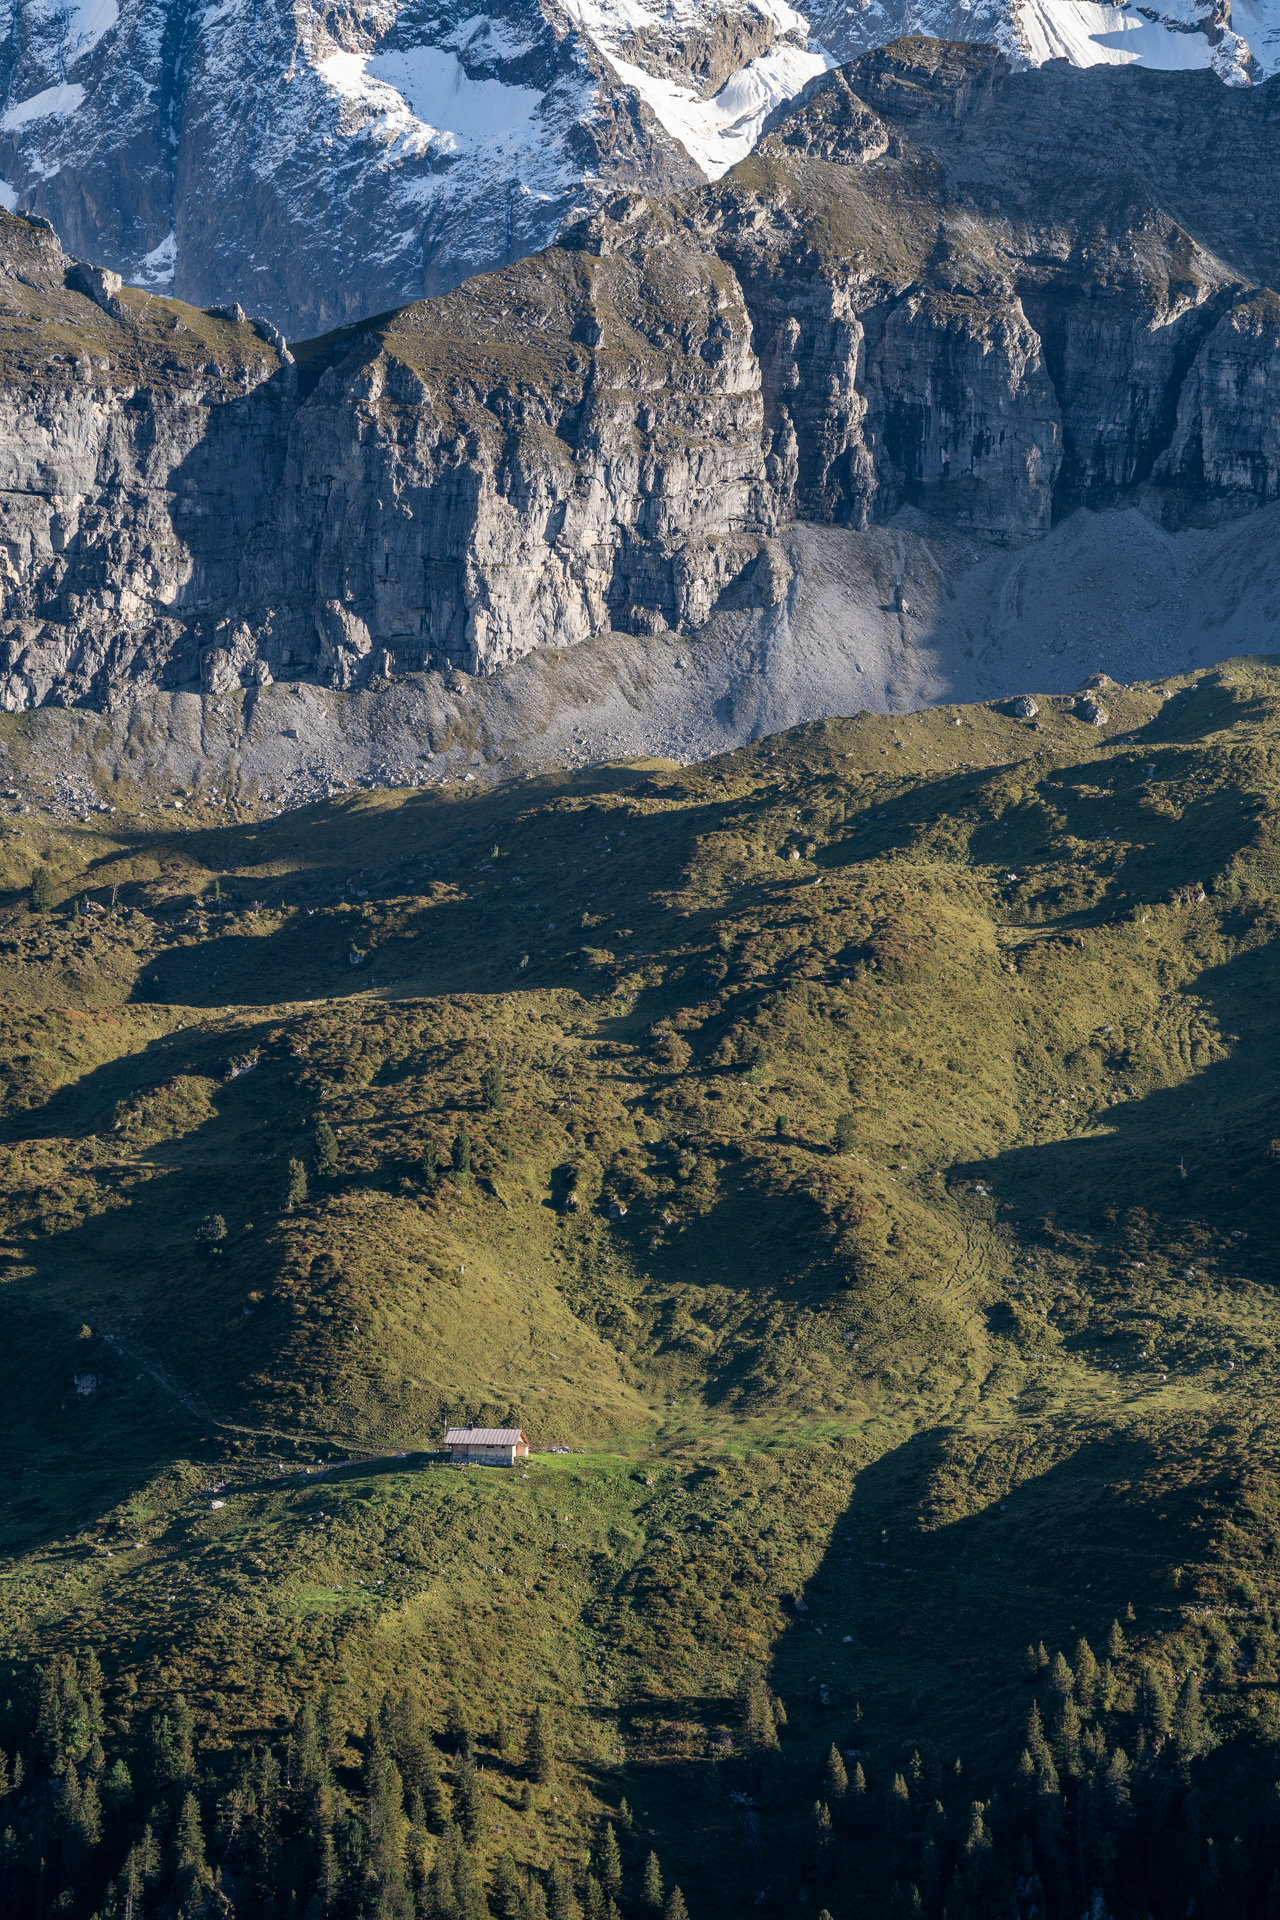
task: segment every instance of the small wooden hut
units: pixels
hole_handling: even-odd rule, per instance
[[[528,1438],[522,1430],[505,1428],[472,1428],[452,1427],[446,1432],[445,1441],[455,1464],[477,1464],[512,1467],[518,1459],[528,1457],[530,1449]]]

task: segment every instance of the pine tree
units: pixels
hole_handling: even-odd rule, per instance
[[[1105,1807],[1113,1823],[1127,1816],[1131,1808],[1130,1763],[1123,1749],[1117,1748],[1108,1762],[1103,1789]]]
[[[1113,1661],[1119,1659],[1124,1652],[1126,1644],[1124,1635],[1118,1620],[1113,1620],[1107,1639],[1107,1655]]]
[[[298,1206],[305,1204],[308,1193],[308,1186],[306,1168],[298,1158],[290,1158],[288,1165],[288,1176],[286,1190],[286,1209],[291,1212]]]
[[[473,1758],[475,1745],[474,1734],[468,1712],[460,1694],[456,1690],[450,1697],[446,1715],[446,1735],[456,1755],[464,1762]]]
[[[1076,1643],[1073,1659],[1073,1666],[1076,1696],[1083,1712],[1087,1714],[1094,1710],[1099,1674],[1098,1663],[1087,1640],[1082,1636]]]
[[[899,1773],[894,1775],[887,1798],[886,1818],[889,1832],[892,1837],[899,1838],[907,1832],[910,1824],[910,1807],[909,1794],[904,1777]]]
[[[581,1920],[581,1912],[574,1894],[572,1880],[564,1863],[558,1859],[553,1861],[549,1875],[547,1891],[547,1904],[548,1920]]]
[[[1068,1695],[1062,1700],[1057,1725],[1057,1737],[1058,1757],[1062,1771],[1072,1778],[1079,1778],[1081,1773],[1081,1721],[1079,1709],[1072,1695]]]
[[[679,1886],[674,1886],[667,1899],[663,1912],[663,1920],[688,1920],[688,1911],[683,1895]]]
[[[1181,1759],[1188,1760],[1198,1752],[1203,1742],[1203,1714],[1200,1696],[1199,1675],[1193,1670],[1186,1674],[1179,1690],[1173,1712],[1171,1730]]]
[[[471,1166],[471,1148],[469,1139],[461,1123],[456,1133],[452,1150],[452,1166],[456,1177],[460,1183],[464,1183],[469,1179]]]
[[[336,1174],[338,1167],[338,1142],[332,1126],[322,1118],[316,1124],[313,1139],[313,1163],[317,1175],[322,1178],[329,1178]]]
[[[188,1791],[183,1800],[176,1825],[173,1844],[175,1876],[189,1889],[209,1882],[203,1830],[198,1805],[194,1793]]]
[[[1072,1694],[1074,1686],[1074,1674],[1060,1651],[1055,1653],[1050,1664],[1048,1675],[1048,1684],[1051,1695],[1061,1700]]]
[[[1142,1723],[1150,1734],[1162,1734],[1168,1731],[1172,1714],[1172,1704],[1163,1674],[1152,1662],[1145,1662],[1141,1673],[1138,1692],[1138,1710]]]
[[[1038,1773],[1048,1766],[1052,1765],[1051,1755],[1044,1733],[1038,1705],[1033,1701],[1028,1714],[1026,1737],[1026,1745]]]
[[[599,1853],[599,1869],[601,1881],[606,1895],[615,1899],[620,1896],[622,1884],[622,1863],[619,1845],[612,1824],[606,1824],[602,1838]]]
[[[748,1753],[759,1753],[776,1749],[778,1744],[776,1715],[767,1688],[758,1676],[751,1676],[742,1687],[741,1700],[744,1746]]]
[[[829,1799],[836,1802],[842,1801],[849,1792],[849,1782],[846,1767],[837,1747],[832,1743],[829,1750],[826,1763],[825,1778]]]
[[[92,1850],[101,1844],[103,1832],[101,1806],[96,1783],[91,1773],[85,1782],[81,1793],[78,1826],[80,1838],[86,1849]]]
[[[485,1105],[490,1111],[501,1112],[505,1106],[505,1090],[503,1074],[501,1066],[497,1061],[491,1061],[484,1067],[481,1078],[481,1090]]]
[[[473,1761],[467,1759],[459,1769],[455,1800],[455,1817],[468,1846],[473,1848],[478,1844],[483,1828],[483,1797],[478,1772]]]
[[[663,1885],[660,1867],[656,1854],[651,1850],[646,1859],[643,1872],[643,1903],[649,1911],[656,1913],[660,1911],[663,1903]]]
[[[429,1183],[434,1183],[438,1174],[438,1158],[436,1142],[429,1137],[424,1145],[421,1159],[422,1177]]]
[[[524,1906],[523,1892],[519,1872],[510,1852],[502,1852],[495,1861],[490,1894],[490,1902],[496,1920],[523,1920]]]
[[[49,868],[43,864],[37,866],[33,873],[30,886],[30,905],[32,913],[43,914],[51,912],[56,904],[56,892],[53,876]]]
[[[535,1709],[530,1723],[526,1748],[526,1766],[530,1778],[540,1784],[548,1784],[553,1777],[555,1765],[554,1745],[549,1719],[543,1706],[539,1705]]]

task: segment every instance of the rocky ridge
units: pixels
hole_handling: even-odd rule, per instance
[[[525,656],[604,633],[694,632],[713,616],[781,608],[793,573],[786,530],[807,523],[860,533],[911,514],[977,542],[1013,547],[1041,538],[1073,511],[1137,508],[1165,529],[1204,527],[1262,509],[1280,493],[1275,395],[1280,376],[1280,224],[1268,204],[1280,110],[1268,89],[1223,89],[1213,77],[1057,67],[1019,72],[992,50],[914,39],[816,80],[724,181],[663,199],[619,194],[549,250],[371,324],[290,350],[271,328],[135,292],[66,260],[52,232],[4,218],[0,316],[0,456],[4,603],[0,637],[0,696],[11,711],[53,700],[107,706],[145,692],[310,681],[341,690],[432,669],[489,674]],[[1247,209],[1237,194],[1241,173],[1262,184]]]

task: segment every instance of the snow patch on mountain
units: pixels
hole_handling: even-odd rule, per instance
[[[1164,70],[1205,68],[1211,64],[1212,48],[1203,33],[1176,29],[1146,16],[1134,7],[1095,4],[1093,0],[1021,0],[1016,16],[1030,61],[1037,66],[1051,59],[1065,57],[1078,66],[1140,63]]]
[[[93,50],[99,42],[119,21],[119,8],[115,0],[79,0],[68,9],[67,30],[62,45],[65,62],[70,66]]]
[[[837,64],[827,52],[784,43],[732,75],[709,101],[701,99],[695,91],[654,75],[612,53],[606,56],[619,78],[645,102],[711,181],[719,178],[753,149],[765,120],[775,108],[798,93],[813,76]]]
[[[175,276],[178,254],[176,235],[172,231],[153,249],[144,256],[134,277],[139,284],[152,289],[157,289],[171,285]]]
[[[414,117],[433,131],[449,134],[458,145],[518,145],[529,139],[542,98],[537,89],[508,84],[497,78],[472,78],[455,53],[438,47],[420,46],[375,53],[366,61],[366,71],[373,80],[393,88],[403,98]]]
[[[85,88],[77,83],[61,83],[44,89],[38,93],[8,108],[0,119],[0,131],[14,131],[40,119],[55,118],[64,119],[78,111],[85,98]]]

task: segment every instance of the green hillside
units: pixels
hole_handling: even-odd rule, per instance
[[[687,1911],[890,1915],[1279,1913],[1280,1464],[1276,1446],[1280,671],[1249,659],[1208,675],[1098,693],[1104,725],[1071,701],[829,721],[694,768],[641,765],[484,790],[375,791],[276,819],[231,821],[211,795],[126,794],[83,823],[13,809],[0,838],[0,1229],[4,1475],[0,1580],[1,1913],[539,1919]],[[454,1470],[432,1452],[448,1420],[524,1424],[536,1456],[517,1473]]]

